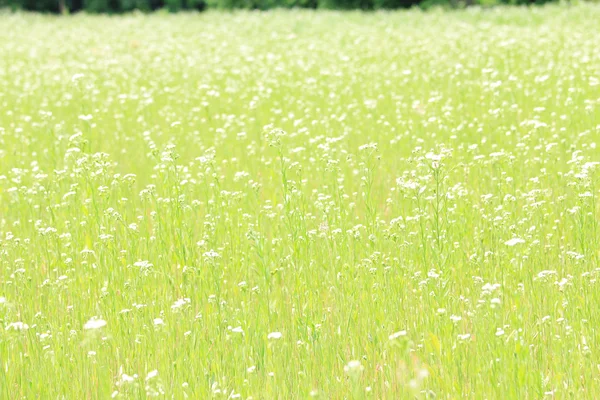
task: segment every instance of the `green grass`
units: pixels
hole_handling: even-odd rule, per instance
[[[589,5],[473,10],[450,12],[347,13],[321,12],[221,13],[109,17],[77,15],[69,18],[0,14],[0,398],[89,399],[162,397],[200,399],[345,399],[464,398],[481,399],[600,398],[599,182],[600,91],[600,6]]]

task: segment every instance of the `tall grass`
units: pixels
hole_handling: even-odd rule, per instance
[[[0,262],[0,398],[221,398],[225,399],[358,398],[597,398],[600,393],[598,250],[600,96],[600,8],[591,5],[440,12],[371,13],[291,12],[105,17],[80,15],[68,18],[17,14],[0,16]]]

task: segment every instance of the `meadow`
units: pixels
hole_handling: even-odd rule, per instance
[[[600,203],[600,5],[583,4],[540,7],[386,12],[289,11],[120,16],[0,14],[0,399],[141,399],[155,397],[182,399],[532,399],[551,398],[594,399],[600,397],[599,219]]]

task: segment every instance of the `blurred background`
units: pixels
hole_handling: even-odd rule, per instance
[[[203,11],[210,8],[223,9],[241,9],[266,10],[274,8],[290,8],[363,10],[396,9],[415,7],[426,9],[433,7],[458,8],[469,6],[479,6],[488,7],[501,4],[518,5],[539,5],[557,1],[553,0],[0,0],[0,7],[5,9],[67,14],[83,11],[91,13],[121,13],[135,11],[150,12],[154,11],[175,12],[187,10]]]

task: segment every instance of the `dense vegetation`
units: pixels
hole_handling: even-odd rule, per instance
[[[81,14],[66,18],[28,13],[0,14],[0,368],[0,399],[141,399],[158,396],[167,399],[485,399],[600,398],[600,227],[600,6],[581,5],[440,12],[351,13],[323,11],[223,12],[110,16]]]
[[[83,10],[93,13],[116,13],[129,12],[135,10],[145,11],[166,10],[173,12],[184,10],[203,10],[207,8],[234,9],[254,9],[263,10],[275,8],[316,8],[339,9],[359,9],[363,10],[407,8],[414,6],[425,8],[437,5],[441,6],[460,7],[468,5],[481,5],[486,6],[500,4],[541,4],[553,0],[0,0],[0,6],[31,11],[59,13],[77,12]]]

